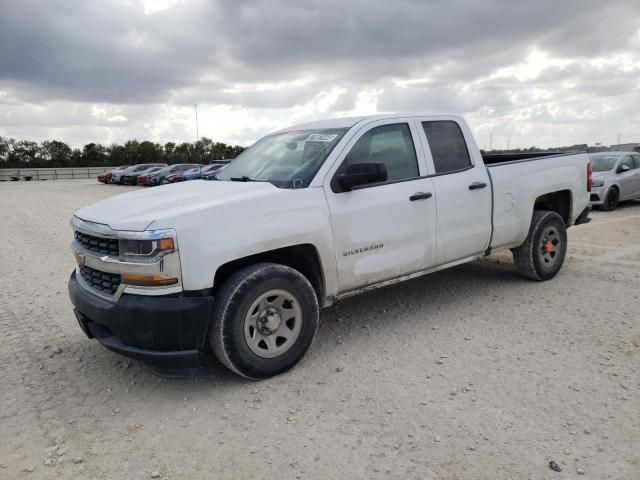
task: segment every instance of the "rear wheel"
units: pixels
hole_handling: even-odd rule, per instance
[[[615,187],[610,189],[606,196],[602,206],[601,205],[601,210],[605,211],[609,211],[613,210],[618,207],[619,201],[619,191]]]
[[[524,244],[512,250],[515,265],[518,272],[524,277],[540,281],[551,279],[557,274],[563,264],[567,247],[567,239],[566,226],[561,216],[557,212],[536,210],[534,212],[528,236]]]
[[[264,379],[285,372],[294,366],[304,355],[312,343],[318,328],[319,310],[316,294],[308,280],[297,270],[279,264],[261,263],[244,268],[233,275],[225,282],[217,294],[214,304],[214,319],[209,338],[211,347],[220,361],[231,370],[244,377],[252,379]]]

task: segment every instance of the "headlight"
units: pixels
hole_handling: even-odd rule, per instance
[[[595,187],[602,187],[604,184],[604,180],[600,179],[594,179],[592,182],[592,186]]]
[[[128,285],[144,287],[159,287],[175,285],[179,283],[180,271],[179,261],[177,256],[178,246],[175,231],[168,229],[141,232],[137,233],[129,232],[125,234],[128,238],[121,238],[119,242],[120,252],[126,262],[133,262],[121,266],[122,282]],[[132,264],[150,264],[159,265],[159,271],[148,271],[130,270]]]
[[[159,254],[165,254],[173,252],[175,249],[175,244],[173,238],[162,238],[154,240],[144,240],[122,239],[120,241],[120,250],[124,256],[147,257],[155,256]]]

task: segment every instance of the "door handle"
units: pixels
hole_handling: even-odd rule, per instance
[[[473,190],[485,188],[487,185],[486,183],[482,182],[475,182],[468,186],[469,190]]]
[[[428,199],[432,197],[432,193],[428,192],[417,192],[409,197],[409,200],[412,201],[420,200],[424,199]]]

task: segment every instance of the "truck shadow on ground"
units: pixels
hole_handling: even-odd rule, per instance
[[[325,363],[336,356],[336,349],[349,349],[350,342],[361,341],[359,334],[367,335],[384,336],[405,328],[411,328],[410,322],[415,322],[415,318],[409,320],[407,315],[418,312],[423,318],[425,328],[430,325],[429,313],[447,309],[460,300],[458,295],[463,292],[466,302],[482,301],[489,291],[499,289],[504,292],[511,285],[516,286],[528,281],[518,276],[515,271],[509,254],[499,255],[368,292],[344,300],[320,312],[320,326],[315,341],[306,357],[297,368],[308,368],[311,362]],[[209,364],[200,369],[195,376],[206,383],[208,379],[214,379],[218,382],[233,384],[250,382],[231,373],[213,358]],[[288,374],[277,378],[286,378]]]
[[[489,294],[498,290],[508,296],[510,288],[517,289],[525,282],[530,282],[516,275],[509,253],[505,253],[393,285],[370,291],[342,301],[331,307],[321,311],[319,331],[310,351],[298,366],[290,372],[269,381],[279,383],[297,382],[296,377],[309,375],[306,369],[316,371],[335,359],[338,349],[347,350],[356,342],[361,342],[364,335],[384,338],[404,329],[413,331],[419,321],[418,329],[432,327],[431,313],[447,310],[459,302],[461,294],[467,303],[483,302]],[[111,352],[95,342],[90,349],[95,359],[83,367],[84,371],[75,373],[101,379],[107,383],[128,383],[132,376],[139,386],[156,382],[164,390],[195,393],[210,391],[212,387],[226,389],[243,388],[254,383],[230,372],[213,357],[200,369],[191,372],[183,378],[158,378],[155,373]],[[455,322],[455,317],[447,320]]]

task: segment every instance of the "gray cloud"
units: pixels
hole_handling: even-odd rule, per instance
[[[299,118],[354,110],[362,91],[381,91],[376,107],[382,111],[426,110],[490,116],[485,121],[505,122],[504,118],[517,118],[524,111],[537,111],[526,118],[531,122],[558,121],[557,105],[568,111],[586,111],[599,104],[603,110],[625,111],[623,103],[638,100],[638,67],[601,69],[587,61],[593,57],[640,56],[640,4],[636,0],[608,2],[585,0],[518,2],[499,0],[438,0],[356,1],[330,0],[182,1],[148,16],[138,0],[90,2],[79,0],[20,1],[0,0],[0,109],[0,133],[20,136],[23,131],[45,136],[47,127],[58,134],[81,130],[74,138],[90,134],[92,125],[96,135],[118,140],[122,135],[191,136],[185,119],[170,120],[163,106],[189,108],[196,103],[242,110],[257,123],[242,129],[235,138],[248,140],[293,116],[286,113],[318,101],[322,94],[338,88],[343,92],[327,108],[296,114]],[[551,58],[565,60],[566,65],[551,64],[530,79],[496,75],[500,68],[521,64],[535,50],[545,52]],[[112,111],[104,116],[90,114],[92,104],[108,105]],[[588,118],[575,114],[572,121],[584,124],[585,136],[591,131]],[[426,79],[402,88],[397,81]],[[543,101],[533,93],[537,89],[549,92]],[[626,121],[636,121],[632,112]]]

